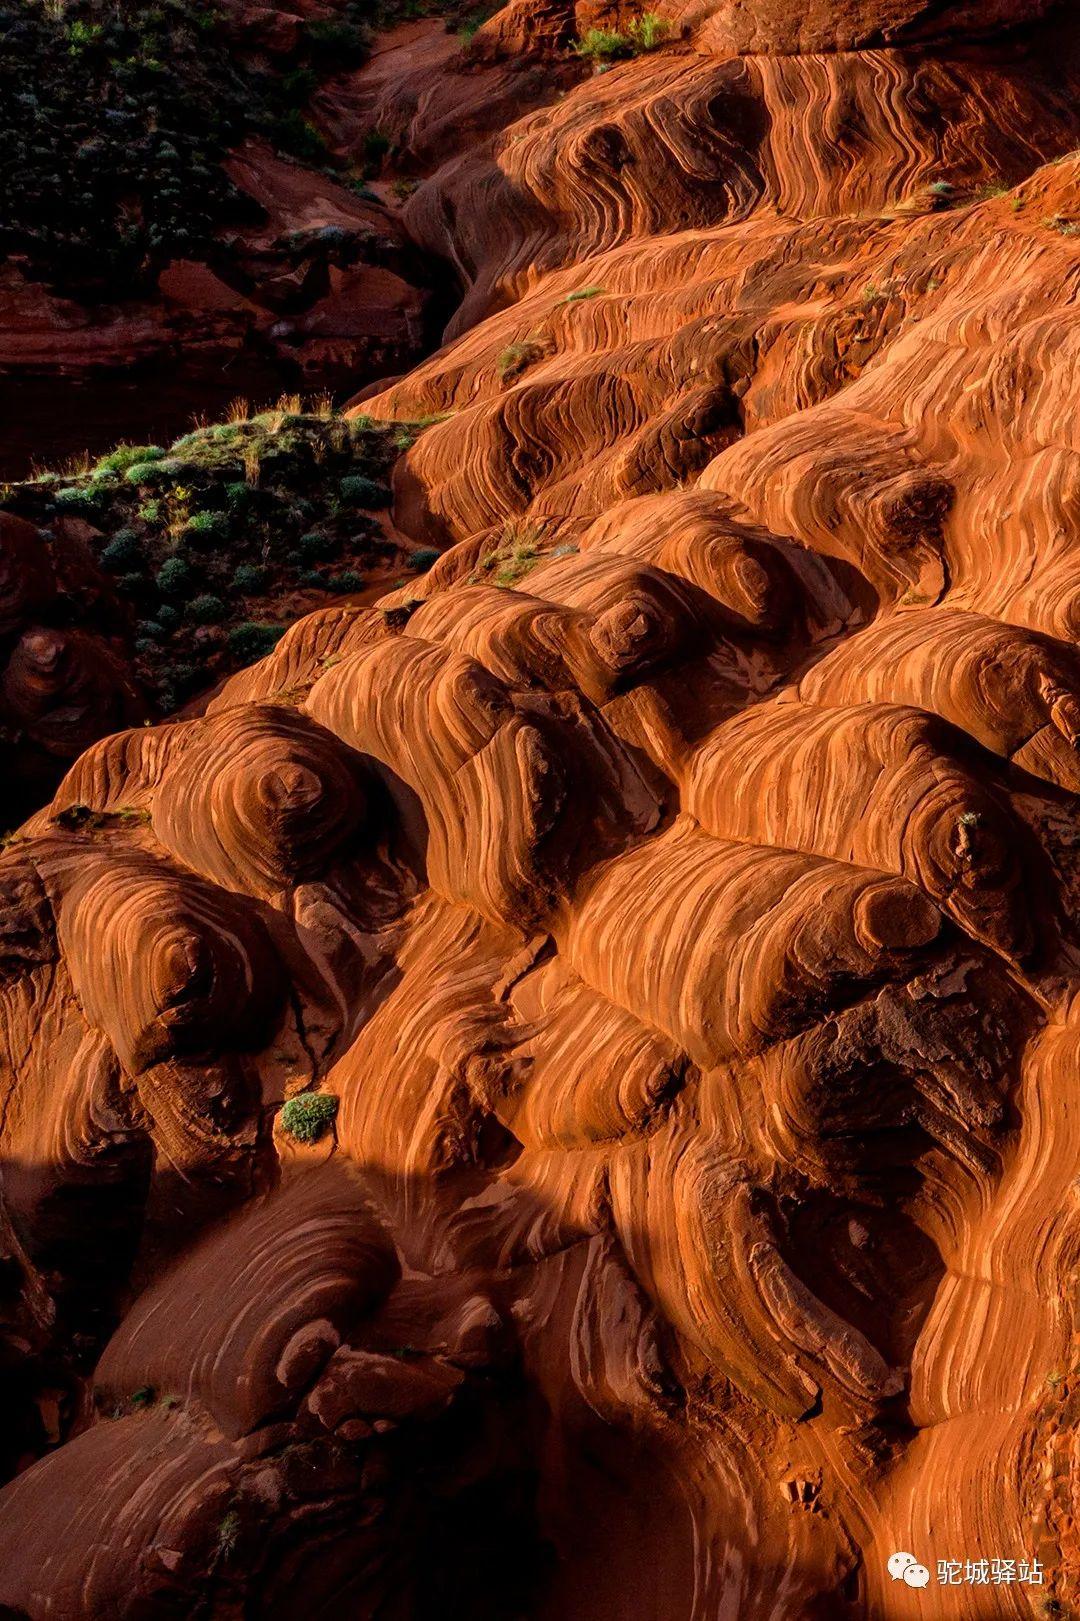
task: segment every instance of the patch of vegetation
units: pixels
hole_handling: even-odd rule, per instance
[[[539,526],[526,522],[506,523],[497,546],[482,555],[475,570],[469,575],[467,583],[492,583],[503,588],[513,588],[542,558],[543,531]]]
[[[239,1514],[233,1509],[224,1514],[218,1526],[217,1537],[217,1552],[220,1558],[226,1559],[234,1553],[238,1544],[242,1527]]]
[[[308,108],[322,78],[364,60],[375,32],[411,12],[434,11],[447,15],[449,27],[470,13],[465,0],[346,0],[333,17],[313,19],[299,31],[291,53],[269,57],[238,43],[233,8],[194,0],[0,0],[0,146],[4,202],[0,223],[0,255],[20,255],[33,275],[84,301],[137,295],[151,287],[159,270],[175,257],[221,259],[231,251],[222,243],[223,230],[260,219],[256,205],[228,179],[222,161],[246,137],[264,138],[278,151],[313,166],[326,166],[329,153]]]
[[[308,411],[294,396],[255,416],[238,404],[229,421],[193,430],[168,447],[122,446],[98,461],[0,488],[0,502],[47,531],[60,516],[75,513],[94,526],[89,543],[130,609],[135,675],[164,713],[235,669],[265,655],[292,621],[318,604],[296,594],[317,591],[330,598],[362,589],[366,574],[406,561],[374,514],[391,502],[388,474],[403,445],[412,443],[420,423],[379,423],[366,416],[347,420],[327,406]]]
[[[633,20],[625,31],[600,27],[590,27],[581,33],[573,48],[577,54],[599,66],[654,50],[664,43],[668,36],[668,23],[656,12],[645,12]]]
[[[339,1109],[339,1098],[332,1094],[305,1092],[288,1099],[283,1105],[280,1116],[282,1129],[297,1141],[308,1144],[318,1141],[331,1127]]]
[[[496,361],[496,370],[501,382],[506,383],[514,381],[530,367],[550,353],[550,346],[543,340],[533,335],[510,345],[499,354]]]
[[[1066,237],[1073,237],[1080,236],[1080,220],[1057,214],[1043,219],[1042,224],[1044,228],[1052,230]]]
[[[591,299],[604,293],[604,289],[599,286],[590,286],[583,289],[575,290],[556,301],[555,307]]]

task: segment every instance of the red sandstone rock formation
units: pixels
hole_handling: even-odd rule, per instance
[[[471,276],[473,327],[365,407],[387,417],[447,413],[398,464],[397,521],[447,549],[425,580],[369,609],[334,607],[303,620],[191,722],[127,730],[93,745],[3,858],[3,1283],[15,1479],[0,1497],[0,1603],[26,1618],[381,1616],[1009,1620],[1076,1610],[1077,1127],[1080,661],[1077,654],[1075,316],[1080,218],[1075,22],[1034,5],[810,5],[801,12],[748,0],[682,18],[691,39],[588,80],[475,157],[454,155],[409,204],[414,228]],[[1044,1584],[938,1585],[937,1561],[1039,1558]],[[298,1143],[282,1102],[310,1092],[337,1101],[334,1122]],[[886,1560],[903,1548],[932,1571],[929,1591],[890,1580]]]

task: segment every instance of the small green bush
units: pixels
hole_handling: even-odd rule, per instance
[[[651,51],[663,43],[668,34],[668,23],[656,12],[645,12],[630,24],[629,33],[635,52],[640,53]]]
[[[364,577],[354,570],[347,569],[329,577],[326,581],[326,588],[337,594],[347,594],[361,590],[364,585]]]
[[[180,596],[186,594],[192,583],[193,577],[191,568],[183,558],[173,556],[167,559],[156,576],[157,587],[166,596]]]
[[[145,460],[133,463],[126,468],[125,477],[133,485],[142,487],[167,483],[180,471],[182,464],[175,458],[163,457],[159,459]]]
[[[308,44],[314,54],[331,56],[336,60],[354,61],[363,56],[367,43],[363,30],[342,18],[314,19],[308,23],[305,31]]]
[[[230,528],[229,517],[223,512],[205,511],[194,514],[185,524],[182,532],[183,538],[199,549],[207,549],[228,539]]]
[[[439,560],[440,552],[434,548],[420,548],[409,556],[408,565],[413,571],[418,573],[427,571]]]
[[[175,628],[180,623],[180,614],[176,608],[167,604],[161,604],[156,611],[156,617],[159,623],[167,630]]]
[[[628,57],[633,54],[633,46],[629,35],[613,29],[593,27],[584,31],[579,37],[573,48],[579,56],[597,62],[608,62]]]
[[[340,481],[338,488],[340,498],[344,503],[366,510],[380,510],[388,506],[391,499],[390,491],[386,486],[366,476],[353,474],[345,477]]]
[[[116,532],[113,538],[100,554],[100,561],[106,570],[113,573],[122,573],[142,561],[142,550],[138,535],[131,528],[122,528]]]
[[[189,606],[188,612],[191,619],[196,623],[202,625],[211,625],[220,623],[226,614],[226,605],[220,597],[210,593],[204,593],[193,599]]]
[[[150,445],[136,446],[124,444],[99,459],[93,472],[124,474],[134,465],[145,464],[165,458],[165,451],[160,447]]]
[[[243,481],[234,481],[225,485],[224,493],[227,505],[232,512],[239,513],[247,511],[254,503],[256,498],[255,493],[251,486]]]
[[[166,629],[159,619],[148,619],[138,621],[136,628],[139,637],[150,642],[159,640],[166,635]]]
[[[245,621],[231,628],[228,635],[229,650],[234,656],[246,662],[251,662],[264,656],[271,651],[284,632],[285,626],[253,621]]]
[[[314,531],[310,531],[299,538],[298,549],[302,558],[306,562],[325,560],[334,556],[340,549],[340,541],[335,536]]]
[[[56,504],[65,511],[89,515],[99,510],[96,492],[72,486],[58,490],[55,497]]]
[[[612,29],[592,27],[581,34],[574,47],[577,54],[602,65],[610,62],[656,49],[668,36],[668,25],[660,15],[654,12],[645,12],[631,22],[625,33]]]
[[[233,587],[242,594],[256,594],[265,590],[269,582],[269,570],[262,565],[245,563],[238,566],[233,575]]]
[[[307,1092],[298,1095],[286,1101],[281,1109],[281,1123],[283,1130],[296,1140],[303,1143],[313,1143],[320,1139],[332,1125],[339,1109],[339,1098],[331,1094]]]
[[[604,290],[601,286],[590,286],[583,289],[573,291],[556,301],[556,307],[580,301],[588,300],[603,294]]]

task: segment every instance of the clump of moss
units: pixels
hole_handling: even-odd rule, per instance
[[[335,1095],[323,1093],[305,1092],[288,1099],[282,1107],[280,1118],[282,1129],[297,1141],[308,1144],[318,1141],[331,1128],[338,1111],[339,1099]]]

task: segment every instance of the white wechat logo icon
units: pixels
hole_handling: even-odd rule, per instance
[[[924,1588],[930,1581],[930,1571],[918,1562],[911,1553],[897,1551],[889,1557],[887,1569],[893,1581],[901,1580],[911,1588]]]

